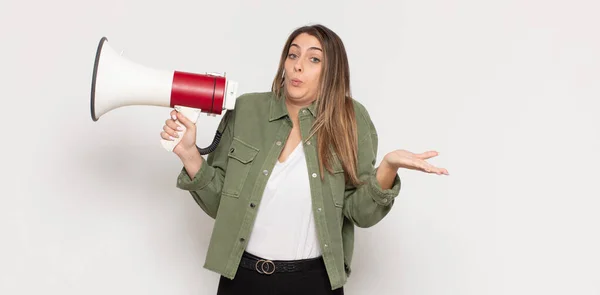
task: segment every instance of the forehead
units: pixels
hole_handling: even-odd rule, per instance
[[[321,52],[322,48],[321,44],[317,38],[313,36],[306,33],[303,33],[294,38],[291,44],[290,49],[299,49],[304,51],[311,50],[318,52]]]

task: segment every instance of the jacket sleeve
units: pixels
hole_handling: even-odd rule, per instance
[[[395,198],[399,195],[401,184],[398,174],[396,174],[392,187],[389,189],[382,189],[376,177],[377,170],[376,163],[378,147],[378,134],[366,110],[362,109],[359,115],[363,117],[367,132],[363,132],[362,138],[359,137],[357,170],[359,179],[364,183],[358,187],[350,186],[346,186],[343,209],[345,217],[349,218],[356,226],[365,228],[373,226],[383,219],[390,211],[394,203]]]
[[[235,118],[235,110],[228,110],[221,120],[217,130],[222,130],[220,142],[214,151],[208,154],[207,159],[202,158],[203,163],[193,179],[191,179],[184,166],[177,179],[177,187],[183,190],[188,190],[196,202],[204,212],[215,220],[220,202],[222,189],[225,177],[228,160],[228,152],[233,136],[233,129]]]

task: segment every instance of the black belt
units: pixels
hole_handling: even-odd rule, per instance
[[[292,272],[305,271],[319,269],[326,269],[322,257],[306,259],[285,261],[287,260],[273,260],[264,259],[246,252],[244,252],[239,266],[249,269],[254,270],[260,273],[269,275],[278,272]]]

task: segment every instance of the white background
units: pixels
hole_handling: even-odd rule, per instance
[[[404,186],[389,216],[373,228],[357,230],[354,271],[346,287],[346,294],[474,295],[521,294],[600,294],[600,118],[600,22],[598,1],[547,1],[535,0],[475,1],[471,0],[367,1],[74,1],[25,1],[5,0],[0,3],[0,97],[2,101],[2,168],[0,202],[0,294],[214,294],[219,276],[202,268],[213,222],[175,182],[182,165],[178,158],[160,147],[159,134],[170,109],[146,106],[119,108],[93,123],[89,108],[90,82],[97,43],[103,35],[128,59],[153,68],[201,72],[223,72],[240,83],[240,93],[269,90],[286,36],[299,25],[323,23],[341,35],[349,53],[353,95],[367,107],[380,133],[379,161],[389,151],[400,148],[420,152],[432,149],[441,152],[431,163],[449,169],[450,177],[400,169]],[[220,117],[199,117],[198,145],[209,145]]]

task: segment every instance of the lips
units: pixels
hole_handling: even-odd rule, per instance
[[[301,80],[297,79],[291,79],[290,81],[293,86],[298,86],[303,83]]]

